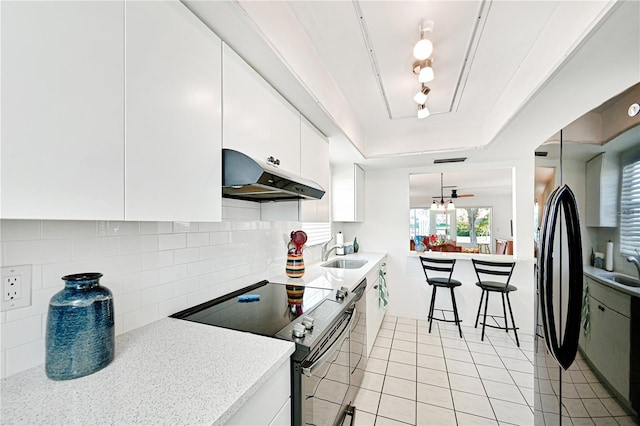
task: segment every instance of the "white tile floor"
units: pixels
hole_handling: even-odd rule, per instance
[[[504,330],[487,330],[484,342],[480,340],[481,328],[463,327],[463,338],[459,337],[456,325],[434,321],[430,335],[427,321],[386,316],[374,345],[361,388],[355,401],[357,409],[356,425],[417,425],[530,425],[534,424],[533,397],[533,336],[519,333],[521,347],[517,348],[512,332],[507,334]]]

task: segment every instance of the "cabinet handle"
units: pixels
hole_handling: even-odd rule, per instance
[[[280,160],[276,158],[272,157],[274,156],[270,156],[267,158],[267,162],[276,165],[280,165]]]
[[[377,289],[378,289],[378,285],[376,285],[372,288]]]
[[[603,313],[605,310],[605,308],[603,306],[599,305],[598,304],[598,309],[602,311]]]

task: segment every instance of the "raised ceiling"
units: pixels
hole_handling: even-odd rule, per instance
[[[252,1],[206,2],[182,0],[332,140],[332,162],[355,153],[365,165],[419,162],[427,159],[468,154],[470,161],[486,161],[507,153],[518,154],[517,143],[493,144],[497,137],[516,122],[531,126],[533,118],[518,121],[514,119],[535,100],[539,117],[549,113],[548,119],[538,124],[537,143],[527,148],[532,150],[561,127],[614,94],[595,91],[589,94],[596,100],[574,98],[574,109],[590,106],[576,115],[568,104],[561,115],[552,111],[558,107],[555,93],[542,97],[541,92],[552,92],[551,78],[562,72],[568,60],[590,39],[599,42],[593,35],[608,21],[609,33],[624,39],[628,54],[620,54],[621,44],[613,40],[610,48],[600,53],[598,58],[614,55],[638,68],[638,2],[535,0],[507,1],[485,0],[463,1],[438,0],[422,1]],[[426,104],[434,114],[423,120],[416,119],[416,103],[411,99],[420,86],[411,70],[413,46],[418,38],[418,25],[427,20],[435,22],[432,36],[434,44],[433,67],[436,75]],[[630,85],[620,79],[614,86],[626,88]],[[582,67],[584,78],[593,70]],[[553,130],[539,130],[546,126]]]

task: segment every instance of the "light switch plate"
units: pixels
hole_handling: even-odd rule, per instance
[[[17,266],[9,266],[0,268],[1,274],[1,280],[0,282],[2,291],[1,306],[0,311],[6,311],[31,306],[32,284],[32,265],[19,265]]]

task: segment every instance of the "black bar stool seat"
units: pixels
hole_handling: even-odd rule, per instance
[[[454,259],[444,259],[428,258],[419,256],[420,261],[428,284],[434,287],[432,291],[428,316],[429,326],[429,333],[431,333],[432,323],[433,320],[448,322],[454,322],[458,326],[460,338],[462,334],[460,323],[461,323],[457,309],[457,305],[455,297],[454,288],[458,287],[462,285],[460,281],[452,279],[452,275],[456,260]],[[449,288],[453,310],[438,309],[442,314],[442,318],[438,318],[434,317],[436,294],[437,288]],[[447,319],[444,312],[452,312],[455,319]],[[435,273],[440,273],[449,276],[431,276]]]
[[[510,329],[514,331],[517,346],[519,347],[519,340],[509,297],[509,293],[517,290],[516,286],[510,284],[510,280],[515,266],[515,262],[495,262],[472,259],[472,261],[478,280],[475,284],[483,290],[481,296],[474,327],[477,328],[480,316],[481,309],[484,301],[484,311],[482,323],[482,332],[481,341],[484,341],[485,327],[503,329],[508,333]],[[489,293],[501,293],[503,312],[503,316],[487,314]],[[487,324],[487,316],[494,320],[495,324]],[[508,323],[507,310],[507,305],[512,326],[510,327]],[[500,325],[496,318],[504,319],[504,326]]]

